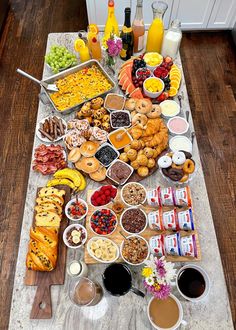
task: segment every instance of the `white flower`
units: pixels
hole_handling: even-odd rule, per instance
[[[152,286],[154,284],[154,280],[152,276],[148,277],[145,279],[145,280],[148,285]]]

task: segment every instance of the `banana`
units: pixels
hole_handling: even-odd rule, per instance
[[[74,186],[79,187],[81,187],[80,186],[82,182],[80,173],[77,170],[69,168],[65,168],[65,169],[60,170],[56,172],[53,176],[58,179],[69,179],[73,182]]]
[[[52,179],[47,182],[47,187],[55,186],[60,185],[68,185],[71,189],[76,190],[77,188],[74,184],[73,182],[68,179],[64,178],[55,178],[57,179]]]
[[[87,184],[86,185],[86,180],[84,176],[77,170],[78,175],[80,176],[81,182],[80,186],[79,186],[78,190],[81,191],[85,189]]]

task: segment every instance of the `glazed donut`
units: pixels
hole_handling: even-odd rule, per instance
[[[80,150],[81,154],[85,157],[90,157],[94,156],[99,146],[100,145],[96,142],[92,141],[87,141],[85,142],[81,145]]]
[[[183,169],[183,163],[182,165],[178,165],[174,163],[172,163],[171,167],[177,169]]]
[[[79,166],[82,171],[89,174],[95,172],[99,169],[100,165],[99,161],[96,158],[92,157],[87,157],[89,158],[84,158],[78,163],[80,163]]]
[[[185,163],[186,159],[186,157],[184,153],[182,152],[174,152],[173,157],[172,155],[172,160],[174,164],[179,165],[183,165]]]
[[[129,98],[131,99],[126,100],[125,105],[125,109],[127,109],[129,111],[134,111],[135,109],[137,99],[133,98]]]
[[[146,115],[139,113],[137,113],[132,119],[132,125],[136,124],[137,123],[141,124],[142,127],[144,127],[147,123],[148,120]]]
[[[159,158],[158,161],[158,166],[161,168],[166,168],[170,167],[172,163],[172,159],[168,156],[163,156]]]
[[[106,176],[106,168],[103,166],[101,166],[97,171],[89,174],[90,178],[95,181],[99,182],[105,180]]]
[[[188,174],[192,174],[193,173],[195,169],[195,165],[193,161],[194,160],[188,159],[187,159],[184,164],[183,169],[184,173]]]
[[[183,179],[178,180],[182,183],[185,182],[189,179],[189,175],[188,174],[184,174],[185,175],[181,178]]]
[[[152,109],[152,102],[148,99],[139,99],[136,103],[135,109],[138,113],[145,114],[149,113]]]
[[[153,105],[151,110],[148,114],[147,112],[147,117],[153,119],[160,117],[161,113],[161,109],[160,106],[155,104],[156,105]]]

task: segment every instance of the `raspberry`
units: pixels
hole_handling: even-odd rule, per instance
[[[97,190],[93,195],[94,198],[96,198],[100,196],[100,194]]]
[[[104,193],[105,193],[106,196],[110,196],[111,192],[111,191],[107,189]]]
[[[101,197],[97,197],[99,198],[96,198],[96,202],[99,203],[103,202],[102,201]]]
[[[106,195],[104,194],[103,193],[100,197],[103,201],[106,200]]]
[[[103,192],[101,193],[105,192],[106,188],[107,190],[107,186],[102,186],[100,190],[100,192]]]

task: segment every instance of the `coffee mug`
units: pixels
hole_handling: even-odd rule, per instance
[[[103,282],[105,288],[111,295],[116,296],[120,296],[124,295],[130,291],[142,297],[146,296],[145,295],[144,293],[137,289],[133,287],[132,282],[132,275],[130,269],[125,265],[121,263],[111,263],[105,270],[102,276]]]
[[[183,309],[181,304],[179,300],[172,294],[170,294],[169,297],[173,299],[176,303],[178,310],[179,317],[175,324],[170,327],[161,327],[154,323],[150,314],[150,307],[153,300],[158,298],[152,297],[148,304],[147,310],[148,318],[153,327],[158,330],[174,330],[178,328],[181,324],[186,327],[187,323],[184,319],[183,321]],[[171,314],[171,312],[167,312],[168,316],[167,315],[168,319]],[[159,302],[166,302],[166,300],[159,300]]]
[[[210,279],[208,275],[205,270],[201,267],[193,264],[189,264],[182,267],[178,272],[176,278],[176,285],[179,292],[182,297],[189,301],[194,302],[198,302],[205,298],[208,294],[210,289]]]

